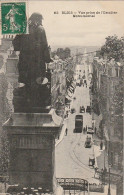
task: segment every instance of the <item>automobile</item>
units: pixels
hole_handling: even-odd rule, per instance
[[[91,137],[89,137],[87,136],[85,143],[85,148],[91,148],[92,144]]]
[[[80,113],[84,113],[85,111],[85,110],[84,106],[80,106]]]
[[[78,79],[76,83],[76,86],[80,86],[80,79]]]
[[[94,166],[95,164],[95,157],[92,153],[92,155],[90,155],[89,160],[89,166]]]
[[[94,130],[93,127],[88,127],[87,130],[87,134],[94,134]]]
[[[85,85],[86,84],[86,80],[84,80]]]
[[[83,83],[83,79],[81,79],[80,82],[81,86]]]
[[[92,107],[88,106],[87,105],[86,112],[91,113],[91,108]]]
[[[75,108],[71,108],[71,114],[75,113]]]

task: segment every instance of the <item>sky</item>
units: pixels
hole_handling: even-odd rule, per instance
[[[74,1],[70,2],[60,1],[59,2],[55,1],[45,1],[47,2],[41,1],[42,2],[36,1],[30,1],[28,5],[28,9],[29,17],[33,12],[37,12],[42,13],[42,14],[44,18],[43,23],[44,28],[45,28],[48,40],[48,42],[51,46],[55,45],[60,46],[101,46],[105,41],[105,37],[111,35],[117,34],[119,37],[124,35],[123,34],[123,27],[121,21],[121,17],[124,17],[124,15],[122,7],[124,7],[124,2],[120,2],[118,3],[123,5],[118,6],[117,2],[108,2],[104,3],[97,1],[92,2],[80,1]],[[90,11],[94,12],[99,11],[118,11],[117,15],[100,15],[96,15],[96,17],[91,18],[74,18],[72,14],[62,14],[62,11],[74,11],[72,12],[82,11],[86,12],[86,11],[90,12]],[[59,12],[59,14],[54,14],[55,10]]]
[[[105,41],[105,37],[116,34],[120,37],[124,35],[123,30],[124,28],[122,18],[124,18],[124,11],[123,13],[124,2],[122,1],[117,2],[117,1],[110,2],[96,1],[29,1],[27,5],[27,18],[34,12],[38,12],[42,14],[44,18],[43,25],[46,31],[48,42],[51,47],[56,46],[62,46],[60,47],[67,46],[99,46],[103,45]],[[72,14],[62,14],[62,11],[71,11],[75,12],[82,11],[86,12],[107,11],[114,11],[119,12],[115,15],[105,14],[99,14],[92,18],[84,18],[82,17],[74,18]],[[54,14],[55,10],[59,12],[59,14]]]

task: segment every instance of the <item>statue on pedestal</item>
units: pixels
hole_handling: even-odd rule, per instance
[[[19,74],[19,78],[18,79],[19,83],[23,83],[26,85],[19,91],[19,89],[14,92],[14,94],[21,93],[27,99],[27,103],[31,104],[35,107],[42,106],[47,104],[49,103],[45,103],[47,99],[48,99],[50,95],[49,93],[50,89],[48,89],[47,84],[48,84],[48,80],[46,77],[46,63],[48,63],[52,62],[51,58],[50,57],[49,49],[48,45],[45,31],[42,25],[42,20],[43,18],[41,14],[37,13],[33,13],[29,19],[28,21],[29,29],[29,34],[27,34],[17,35],[13,41],[14,50],[16,51],[20,51],[18,67]],[[24,98],[23,101],[25,102]]]

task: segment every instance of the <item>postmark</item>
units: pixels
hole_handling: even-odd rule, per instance
[[[12,2],[14,3],[1,3],[1,13],[2,29],[2,34],[25,34],[26,32],[27,27],[26,12],[26,6],[25,2],[20,2],[16,3]]]

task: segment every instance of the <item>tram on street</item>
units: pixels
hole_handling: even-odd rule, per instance
[[[75,127],[74,132],[77,133],[82,133],[83,125],[83,115],[76,115],[75,118]]]

